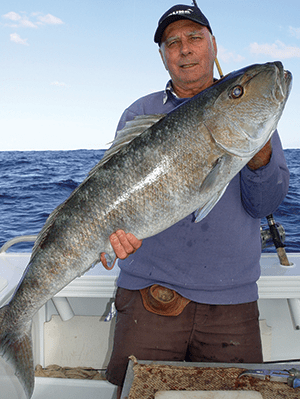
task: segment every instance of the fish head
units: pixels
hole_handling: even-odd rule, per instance
[[[252,158],[265,144],[268,141],[275,130],[282,113],[291,89],[292,77],[290,71],[285,71],[281,62],[271,62],[264,64],[258,64],[252,65],[227,75],[212,86],[213,93],[211,106],[204,113],[204,123],[218,145],[231,154],[239,156],[243,158]]]

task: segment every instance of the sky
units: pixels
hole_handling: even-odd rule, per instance
[[[153,40],[158,20],[164,12],[177,2],[169,0],[116,0],[112,1],[94,0],[79,1],[75,0],[1,0],[0,7],[0,109],[1,139],[0,150],[51,150],[106,149],[114,136],[118,121],[124,109],[141,96],[163,89],[169,77],[162,64],[157,46]],[[299,126],[300,122],[300,0],[255,0],[251,1],[235,0],[197,0],[198,5],[209,20],[218,45],[218,58],[224,74],[251,64],[280,60],[293,75],[293,88],[278,127],[284,148],[300,148]],[[192,5],[192,0],[181,0],[182,4]]]

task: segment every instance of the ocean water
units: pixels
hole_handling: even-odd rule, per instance
[[[76,150],[74,151],[14,151],[0,152],[0,247],[8,240],[17,236],[37,234],[40,230],[51,212],[70,195],[70,194],[87,175],[89,171],[103,156],[105,150]],[[285,154],[291,175],[289,193],[274,215],[276,221],[284,226],[286,237],[285,243],[287,252],[300,252],[300,149],[286,149]],[[21,243],[13,246],[7,251],[28,252],[32,249],[32,243]],[[264,249],[264,252],[275,252],[274,247]],[[261,223],[266,225],[267,221],[263,219]]]

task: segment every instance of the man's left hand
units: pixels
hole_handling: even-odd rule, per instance
[[[270,160],[272,153],[272,151],[271,138],[265,145],[247,164],[250,169],[255,170],[263,166],[268,164]]]

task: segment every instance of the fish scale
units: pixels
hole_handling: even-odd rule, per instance
[[[89,175],[64,203],[54,210],[46,222],[35,243],[29,264],[24,273],[20,283],[9,304],[0,309],[0,354],[12,366],[24,389],[28,399],[33,395],[34,381],[31,330],[32,317],[46,302],[71,281],[86,272],[99,258],[103,251],[113,260],[114,254],[109,241],[109,235],[119,228],[132,233],[139,239],[150,237],[166,229],[195,211],[196,221],[203,219],[220,199],[230,181],[263,146],[275,130],[289,94],[291,85],[291,74],[283,69],[280,62],[248,66],[228,75],[166,115],[139,117],[125,126],[103,158],[91,171]]]

